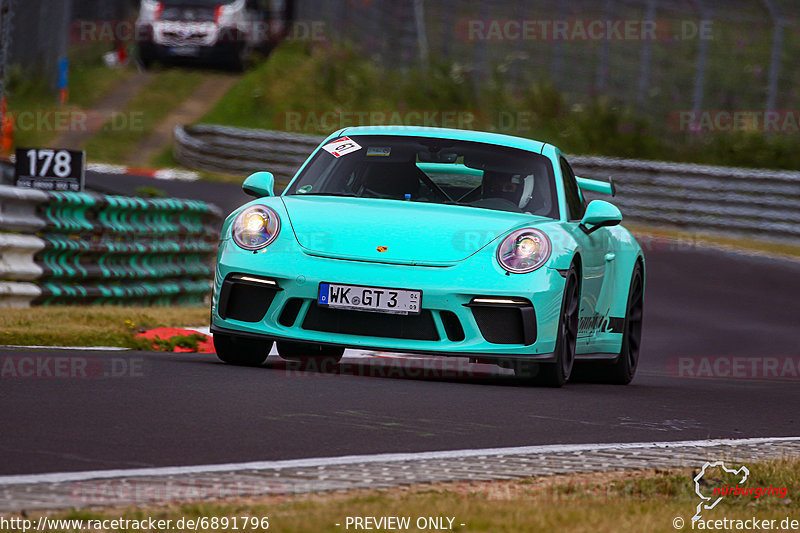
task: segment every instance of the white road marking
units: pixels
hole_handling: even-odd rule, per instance
[[[368,351],[357,349],[346,349],[343,356],[344,358],[353,359],[358,359],[378,357],[397,359],[415,359],[426,360],[430,358],[425,358],[395,353]],[[195,331],[201,334],[207,335],[211,335],[210,331],[210,327],[184,327],[178,329],[185,329]],[[279,355],[274,345],[269,354],[275,356]]]
[[[203,465],[70,472],[0,476],[0,486],[27,484],[72,482],[85,480],[153,476],[165,476],[219,472],[226,472],[250,470],[277,470],[289,468],[306,468],[384,462],[417,461],[421,460],[452,459],[487,456],[507,456],[543,453],[593,451],[611,449],[615,450],[634,449],[665,449],[683,447],[703,447],[766,444],[780,441],[789,442],[800,441],[800,437],[768,437],[764,438],[734,439],[625,443],[540,445],[532,446],[407,453],[394,453],[299,459]]]
[[[121,347],[88,346],[38,346],[34,345],[30,346],[20,345],[1,345],[0,349],[25,349],[48,350],[71,350],[94,351],[129,351],[129,348]]]

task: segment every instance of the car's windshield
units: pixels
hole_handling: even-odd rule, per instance
[[[548,158],[533,152],[484,143],[425,137],[375,135],[343,137],[325,145],[306,166],[285,194],[290,195],[312,195],[345,196],[460,205],[558,218],[559,214],[557,205],[553,170]]]

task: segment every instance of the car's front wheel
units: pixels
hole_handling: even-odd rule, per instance
[[[580,301],[580,286],[578,269],[573,262],[567,273],[558,328],[558,335],[555,350],[555,363],[540,363],[536,369],[533,365],[519,365],[515,371],[516,375],[532,383],[552,387],[562,387],[570,377],[574,365],[576,349]]]
[[[217,356],[222,361],[229,364],[240,366],[259,366],[265,362],[272,347],[273,342],[242,338],[224,334],[215,333],[213,337],[213,341]]]
[[[278,341],[276,345],[278,353],[283,359],[294,362],[300,363],[302,366],[311,370],[326,370],[331,368],[341,360],[345,349],[344,347],[306,343],[283,341]]]

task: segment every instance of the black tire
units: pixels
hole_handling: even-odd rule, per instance
[[[299,363],[301,366],[310,370],[317,370],[324,371],[333,367],[338,364],[342,357],[345,349],[344,347],[306,343],[283,341],[278,341],[276,345],[279,356],[288,361]]]
[[[555,350],[556,361],[552,363],[538,363],[538,368],[531,364],[519,364],[515,370],[515,375],[524,379],[532,384],[558,388],[563,386],[570,378],[574,364],[578,329],[578,322],[580,307],[580,284],[578,270],[574,262],[567,273],[560,314],[559,318],[558,333]]]
[[[643,299],[644,279],[641,264],[637,262],[632,273],[623,328],[623,337],[621,350],[614,364],[594,363],[582,363],[576,370],[582,382],[628,385],[633,379],[638,366],[640,352],[643,310]]]
[[[638,366],[641,345],[642,331],[644,278],[641,266],[637,261],[632,275],[624,323],[622,348],[616,363],[606,369],[607,373],[606,382],[612,384],[627,385],[633,380]]]
[[[242,338],[224,334],[214,333],[213,340],[217,356],[220,360],[231,365],[242,366],[260,366],[265,362],[272,347],[273,342]]]
[[[251,61],[251,55],[248,47],[244,44],[237,44],[233,46],[232,45],[229,60],[225,63],[231,71],[237,73],[244,73],[248,68]]]
[[[156,60],[155,50],[153,45],[140,45],[138,52],[138,57],[139,63],[144,70],[148,70],[152,67]]]

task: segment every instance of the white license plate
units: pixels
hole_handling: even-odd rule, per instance
[[[169,48],[169,54],[176,56],[195,56],[199,55],[200,51],[199,46],[177,46]]]
[[[318,304],[332,308],[356,310],[395,314],[419,314],[421,310],[421,304],[422,292],[417,290],[409,290],[327,283],[321,283],[319,287]]]

